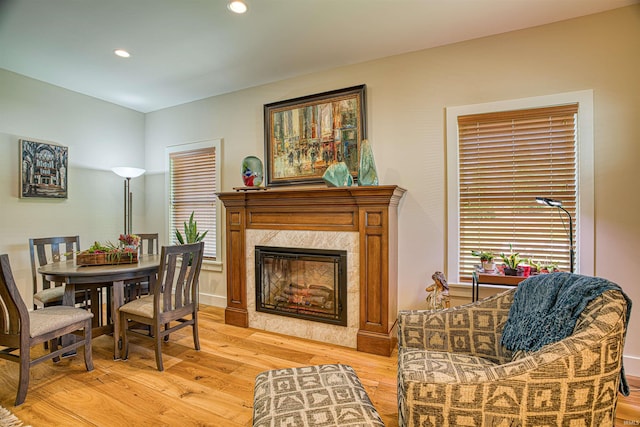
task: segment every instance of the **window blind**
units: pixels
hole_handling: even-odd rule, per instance
[[[539,196],[560,200],[576,224],[577,186],[576,127],[578,104],[553,107],[458,116],[459,150],[459,260],[461,281],[470,281],[473,270],[480,260],[470,254],[472,250],[491,251],[497,256],[494,262],[501,263],[500,253],[510,253],[510,243],[514,252],[519,252],[522,258],[530,258],[535,262],[557,263],[560,270],[569,271],[570,263],[568,216],[557,208],[537,204],[535,198]]]
[[[208,231],[205,240],[204,258],[212,259],[216,257],[216,194],[217,189],[216,176],[216,157],[215,146],[201,149],[170,153],[169,157],[170,161],[170,211],[171,241],[173,245],[178,243],[175,234],[176,228],[184,235],[184,222],[189,220],[190,215],[194,211],[194,219],[200,232]]]

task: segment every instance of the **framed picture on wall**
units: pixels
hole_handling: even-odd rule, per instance
[[[46,142],[41,142],[23,139],[19,141],[20,165],[20,198],[67,198],[68,182],[68,147]]]
[[[366,84],[288,100],[264,105],[266,173],[266,186],[274,186],[323,183],[322,177],[327,168],[334,163],[345,162],[355,181],[357,176],[361,140],[366,139]]]

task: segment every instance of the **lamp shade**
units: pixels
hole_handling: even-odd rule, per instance
[[[111,170],[118,175],[124,178],[135,178],[145,173],[144,169],[129,167],[115,167]]]
[[[555,207],[562,207],[562,203],[561,201],[548,198],[540,197],[536,197],[536,201],[537,203]]]

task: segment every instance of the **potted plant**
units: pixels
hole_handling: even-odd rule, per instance
[[[540,273],[550,273],[557,272],[559,271],[557,263],[550,261],[545,260],[540,263],[539,269]]]
[[[127,263],[134,263],[138,262],[138,256],[137,247],[121,244],[117,246],[110,242],[103,244],[95,240],[94,244],[87,249],[79,252],[76,257],[76,263],[79,265],[103,265]]]
[[[493,261],[495,255],[490,251],[485,251],[471,250],[471,254],[480,258],[484,272],[495,271],[495,265]]]
[[[180,244],[188,244],[200,242],[204,239],[208,232],[208,229],[201,234],[197,229],[197,223],[194,219],[194,213],[192,210],[188,224],[185,220],[184,225],[184,237],[177,228],[175,234],[177,239]],[[188,266],[191,266],[192,262],[192,258],[190,258]]]
[[[511,253],[509,254],[501,253],[500,256],[502,259],[504,264],[504,268],[503,270],[505,275],[513,276],[517,276],[517,269],[518,265],[522,262],[521,258],[519,257],[519,253],[514,253],[512,246],[510,243],[510,249]]]
[[[541,267],[540,266],[540,262],[537,262],[531,258],[526,259],[526,263],[530,266],[531,270],[531,274],[536,274],[540,271]]]
[[[176,229],[175,235],[177,239],[180,244],[185,244],[196,243],[202,241],[207,234],[208,230],[201,234],[197,229],[197,223],[194,219],[194,213],[192,210],[188,224],[185,220],[184,225],[184,237],[181,233],[180,230]]]

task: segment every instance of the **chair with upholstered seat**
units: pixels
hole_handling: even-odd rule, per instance
[[[16,362],[20,365],[18,390],[15,402],[16,406],[22,404],[25,400],[29,384],[29,372],[31,367],[52,358],[56,363],[61,355],[75,350],[80,347],[84,347],[84,360],[87,371],[93,370],[91,343],[92,329],[91,325],[92,313],[84,309],[65,306],[50,306],[29,312],[17,288],[10,266],[8,255],[2,253],[0,260],[0,346],[4,347],[0,352],[0,358]],[[83,337],[68,345],[58,349],[57,344],[60,336],[83,330]],[[31,347],[44,342],[50,342],[51,352],[38,357],[31,359]]]
[[[119,308],[124,358],[128,358],[129,344],[128,335],[131,333],[154,340],[157,367],[159,371],[163,371],[162,355],[162,342],[169,334],[187,326],[192,326],[194,345],[196,351],[200,349],[197,317],[199,288],[198,283],[203,254],[204,242],[197,243],[162,247],[158,278],[150,284],[151,294],[131,301]],[[129,320],[151,327],[151,335],[143,334],[129,328]]]
[[[75,258],[75,254],[80,251],[80,237],[76,236],[29,238],[29,244],[33,289],[33,299],[34,309],[56,305],[62,305],[64,290],[64,283],[49,282],[37,272],[39,267],[54,262],[59,262]],[[94,326],[102,325],[102,316],[101,312],[102,296],[100,288],[93,287],[89,290],[76,286],[76,304],[83,304],[85,308],[90,308],[94,316]],[[95,300],[95,304],[90,303]]]
[[[42,266],[52,262],[58,262],[74,258],[80,247],[80,241],[79,236],[37,238],[29,238],[29,244],[33,289],[33,295],[34,309],[54,305],[61,305],[64,291],[64,283],[53,283],[43,278],[38,274],[37,269]]]

